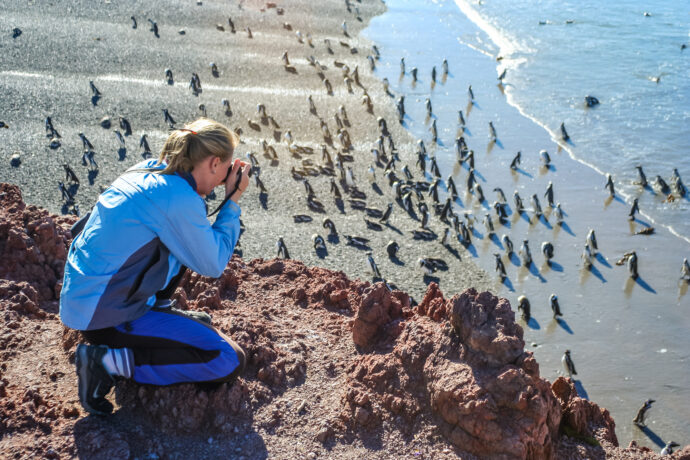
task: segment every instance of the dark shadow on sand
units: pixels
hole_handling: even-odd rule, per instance
[[[647,283],[639,276],[635,279],[636,284],[637,284],[644,289],[649,292],[653,294],[657,294],[657,292]]]
[[[602,264],[604,266],[608,268],[612,268],[612,267],[608,262],[604,256],[603,256],[599,253],[598,252],[595,256],[596,260]]]
[[[328,254],[328,252],[327,248],[317,248],[319,249],[315,249],[315,251],[317,255],[320,259],[324,259]]]
[[[559,263],[552,261],[548,264],[550,268],[550,269],[556,272],[563,272],[563,267]]]
[[[512,284],[512,283],[508,277],[505,277],[502,282],[503,285],[511,292],[515,292],[515,290]]]
[[[648,427],[646,426],[642,426],[634,425],[636,426],[653,442],[660,448],[666,447],[665,446],[665,442],[653,431]]]
[[[590,265],[588,270],[603,283],[606,283],[607,281],[603,276],[601,272],[594,265]]]
[[[570,228],[566,222],[562,222],[560,225],[560,226],[564,231],[572,236],[576,236],[575,234]]]
[[[564,329],[567,333],[573,335],[574,333],[568,324],[564,319],[560,318],[556,318],[555,320],[560,327]]]
[[[527,323],[526,324],[528,327],[534,330],[540,330],[541,328],[540,324],[538,322],[535,318],[531,317]]]
[[[578,396],[579,396],[584,399],[589,400],[589,396],[581,381],[579,380],[573,379],[573,382],[575,386]]]

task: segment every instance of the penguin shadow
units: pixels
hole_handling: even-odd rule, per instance
[[[118,155],[118,161],[123,161],[126,159],[127,153],[127,149],[124,147],[122,147],[117,150]]]
[[[530,317],[530,319],[529,320],[525,322],[523,318],[522,322],[531,329],[535,330],[539,330],[541,329],[541,325],[539,323],[534,317]]]
[[[101,97],[100,95],[93,95],[91,99],[92,106],[96,107],[97,106],[99,101]]]
[[[661,437],[656,434],[653,430],[646,426],[641,426],[634,424],[640,431],[659,447],[661,448],[665,447],[666,443],[662,439]]]
[[[508,229],[511,229],[512,227],[512,225],[510,221],[506,219],[502,220],[500,220],[499,223],[504,227]]]
[[[471,243],[470,243],[466,245],[463,245],[473,258],[477,258],[478,256],[478,254],[475,246]]]
[[[315,251],[317,255],[320,259],[323,259],[328,256],[328,252],[327,248],[323,247],[325,248],[316,248]]]
[[[545,264],[547,268],[556,272],[563,272],[563,266],[558,263],[554,261],[549,261],[551,262],[546,262]]]
[[[515,292],[515,290],[512,284],[512,283],[508,277],[506,277],[502,279],[502,284],[511,292]]]
[[[596,266],[592,264],[586,270],[597,278],[603,283],[606,283],[607,281],[603,276],[601,272],[598,270]]]
[[[532,222],[530,218],[527,214],[527,213],[523,211],[518,213],[520,218],[521,218],[526,221],[528,225],[532,225]]]
[[[560,318],[555,318],[554,321],[566,332],[571,335],[575,334],[574,333],[568,324],[564,319]]]
[[[471,232],[475,239],[484,239],[484,235],[477,230],[473,227],[471,230]]]
[[[569,225],[565,222],[562,222],[558,227],[562,228],[565,232],[572,236],[576,236],[574,232],[570,229]]]
[[[334,202],[337,208],[341,214],[345,214],[345,207],[342,198],[335,198]]]
[[[534,263],[532,263],[527,267],[526,268],[528,269],[529,273],[536,277],[542,283],[546,283],[547,281],[541,274],[538,269]]]
[[[475,170],[474,173],[475,178],[480,180],[485,183],[487,183],[488,182],[486,178],[477,170]]]
[[[516,253],[511,251],[508,258],[509,260],[514,266],[519,267],[521,266],[521,263],[519,257],[515,254]]]
[[[543,214],[539,216],[538,221],[540,221],[546,228],[550,230],[554,228],[553,227],[549,222],[547,218],[543,215]]]
[[[437,139],[435,142],[436,145],[440,147],[445,147],[446,144],[440,139]]]
[[[398,266],[404,266],[405,264],[404,262],[397,257],[397,254],[396,256],[389,257],[390,261],[394,264]]]
[[[459,253],[455,248],[448,244],[443,244],[444,248],[449,252],[450,252],[452,256],[459,260],[461,260],[461,257]]]
[[[270,166],[275,167],[279,166],[280,163],[278,159],[274,158],[272,158],[269,164]]]
[[[454,196],[453,198],[453,202],[457,204],[459,206],[463,208],[465,207],[464,203],[460,197],[458,196]]]
[[[653,294],[657,294],[657,292],[643,279],[638,275],[634,280],[635,284],[639,285],[641,288]],[[632,278],[628,278],[631,279],[632,281]]]
[[[580,379],[572,379],[577,392],[578,396],[584,399],[589,400],[589,396]]]
[[[531,179],[533,178],[533,175],[529,173],[523,169],[519,167],[515,168],[517,169],[511,170],[517,173],[525,176]]]
[[[167,79],[166,82],[169,86],[173,86],[174,84],[174,80],[172,79]]]
[[[264,210],[268,210],[268,193],[262,191],[259,195],[259,201],[261,206]]]
[[[461,135],[463,134],[467,136],[468,137],[472,137],[472,133],[470,129],[465,126],[464,125],[461,129],[462,132]],[[469,113],[467,113],[467,116],[469,116]]]
[[[340,240],[339,235],[335,234],[329,234],[327,237],[328,242],[332,244],[336,245],[340,243]]]
[[[423,281],[427,286],[433,282],[440,286],[441,281],[439,277],[437,276],[430,275],[426,274],[424,274],[423,279]]]
[[[274,130],[273,133],[273,137],[275,142],[278,143],[281,141],[282,133],[282,131],[278,130]]]
[[[383,192],[379,186],[376,182],[372,182],[371,186],[375,193],[376,193],[379,195],[383,195]]]
[[[608,268],[612,268],[612,267],[608,261],[607,262],[606,258],[599,253],[596,253],[594,257],[599,263]]]
[[[89,185],[94,185],[96,177],[98,176],[99,172],[99,170],[97,169],[91,169],[93,170],[89,170],[87,177],[88,179]]]
[[[389,229],[400,235],[404,234],[403,233],[399,228],[393,225],[388,222],[387,221],[384,225]]]
[[[79,185],[78,183],[74,183],[69,186],[68,189],[69,194],[74,197],[79,189]]]
[[[495,233],[491,233],[489,236],[489,239],[501,250],[505,249],[504,248],[499,238]]]

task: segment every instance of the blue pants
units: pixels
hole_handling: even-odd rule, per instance
[[[154,307],[138,319],[110,328],[81,332],[90,343],[106,345],[110,348],[126,348],[131,350],[134,362],[132,377],[134,381],[143,384],[166,385],[189,382],[233,382],[245,367],[245,354],[239,346],[204,322],[193,319],[167,308]]]

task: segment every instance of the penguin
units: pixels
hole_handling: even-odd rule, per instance
[[[510,168],[513,170],[517,170],[518,169],[518,165],[521,163],[521,153],[519,150],[512,160],[510,164]]]
[[[424,272],[426,276],[432,276],[435,271],[435,267],[432,262],[428,259],[424,258],[419,258],[417,262],[417,266]]]
[[[246,27],[245,29],[247,33],[247,38],[251,39],[253,38],[253,34],[251,29],[250,27]]]
[[[633,203],[629,212],[629,220],[633,221],[634,219],[635,221],[635,214],[639,211],[638,198],[633,198]]]
[[[563,141],[567,142],[570,138],[566,130],[564,123],[562,122],[560,126],[561,136]]]
[[[55,128],[54,128],[51,117],[46,117],[45,121],[46,135],[47,138],[61,138],[61,136]]]
[[[459,234],[460,240],[463,245],[468,246],[471,244],[471,234],[464,222],[460,221],[459,224],[460,231],[458,232]]]
[[[514,195],[513,195],[516,211],[517,212],[521,214],[524,210],[524,205],[520,196],[518,192],[514,190]]]
[[[158,38],[159,38],[159,33],[158,26],[156,22],[149,18],[148,21],[151,25],[150,31]]]
[[[174,129],[175,125],[175,121],[170,114],[168,110],[169,109],[162,109],[164,116],[164,121],[169,124],[170,129]]]
[[[397,108],[400,124],[403,121],[405,113],[404,100],[404,96],[400,96],[397,101]]]
[[[347,244],[353,246],[363,248],[368,248],[369,239],[366,238],[349,235],[344,235],[347,241]]]
[[[468,172],[468,176],[466,182],[467,192],[471,192],[476,181],[475,176],[474,169],[470,169]]]
[[[614,183],[611,174],[607,174],[606,177],[606,181],[605,188],[609,190],[609,194],[611,197],[615,196],[615,192]]]
[[[627,265],[631,278],[636,279],[638,278],[638,261],[637,256],[635,251],[632,251],[629,256],[627,260]]]
[[[393,208],[393,204],[389,202],[386,209],[383,214],[379,220],[382,223],[387,223],[389,218],[390,218]]]
[[[665,444],[664,448],[660,451],[660,455],[670,455],[674,453],[674,448],[679,446],[681,445],[673,441],[670,441]]]
[[[469,84],[468,90],[468,94],[470,101],[473,101],[474,99],[474,95],[471,84],[470,86]]]
[[[397,258],[397,251],[399,250],[399,246],[398,243],[393,240],[389,241],[386,247],[386,250],[390,258],[393,259]]]
[[[215,62],[211,62],[209,65],[212,75],[217,78],[219,75],[219,70]]]
[[[458,197],[458,193],[456,185],[454,180],[452,176],[449,176],[446,182],[448,191],[449,191],[450,195],[454,198]]]
[[[89,81],[89,84],[92,91],[93,97],[97,98],[101,97],[101,93],[97,88],[93,82],[94,81]]]
[[[684,258],[683,263],[681,267],[681,277],[680,279],[690,283],[690,265],[687,258]]]
[[[543,212],[537,195],[533,194],[531,199],[533,207],[534,212],[535,214],[538,218],[542,216]]]
[[[384,78],[383,81],[383,89],[385,94],[390,95],[391,93],[389,87],[389,82],[387,78]]]
[[[427,113],[427,117],[429,117],[429,118],[433,115],[432,104],[429,98],[426,98],[425,103],[425,105]]]
[[[547,202],[548,206],[552,208],[555,206],[554,199],[553,185],[551,181],[550,180],[547,186],[546,191],[544,195],[547,200]]]
[[[595,233],[593,229],[590,229],[587,235],[586,239],[587,243],[590,247],[591,248],[593,253],[596,254],[598,251],[598,246]]]
[[[507,72],[507,68],[504,68],[504,69],[500,75],[499,75],[497,79],[502,83],[504,79],[506,76]]]
[[[531,318],[531,306],[529,300],[524,295],[518,296],[518,304],[517,308],[521,313],[522,318],[525,322],[529,322]]]
[[[437,177],[441,177],[440,169],[439,168],[437,164],[436,157],[434,156],[435,157],[431,157],[430,164],[430,169],[432,174],[433,174]]]
[[[586,106],[590,108],[595,106],[599,104],[600,103],[598,99],[596,97],[588,95],[589,96],[585,96],[585,100]]]
[[[236,32],[235,26],[233,22],[231,17],[228,18],[228,22],[230,29],[231,33],[235,34]]]
[[[493,202],[493,207],[501,224],[505,224],[505,223],[507,219],[507,213],[505,209],[505,204],[503,203],[497,202]]]
[[[73,196],[62,181],[58,181],[58,186],[61,193],[61,197],[65,202],[70,203],[72,202],[74,197]]]
[[[344,35],[347,37],[349,37],[347,26],[347,25],[346,21],[343,21],[341,25],[342,30]]]
[[[83,133],[79,133],[79,136],[83,144],[84,151],[93,150],[94,148],[90,141],[86,137]]]
[[[487,235],[492,236],[495,232],[493,222],[491,218],[491,215],[487,213],[485,216],[484,222],[485,228],[487,232]]]
[[[593,256],[591,249],[589,245],[585,244],[581,258],[583,259],[583,267],[588,270],[591,269]]]
[[[490,139],[494,141],[497,139],[497,136],[495,128],[492,122],[493,121],[489,121],[489,127]]]
[[[324,250],[326,249],[326,245],[324,240],[321,236],[316,233],[315,232],[312,236],[312,240],[314,249],[318,251],[319,250]]]
[[[530,267],[533,261],[532,258],[528,240],[523,240],[523,243],[521,247],[519,252],[521,256],[523,263],[524,266],[528,268]]]
[[[640,185],[645,188],[648,184],[646,177],[646,176],[641,165],[637,165],[636,168],[638,170],[639,180],[634,184]]]
[[[324,218],[323,222],[322,223],[322,227],[329,230],[329,236],[337,236],[337,231],[335,225],[332,221],[332,220],[328,218]]]
[[[449,72],[449,68],[447,59],[444,59],[442,63],[442,67],[443,75],[447,75]]]
[[[666,195],[670,194],[671,190],[667,183],[664,180],[660,175],[657,175],[655,179],[655,184],[656,186],[662,194]]]
[[[570,355],[570,350],[565,350],[565,352],[562,358],[562,363],[569,376],[572,377],[572,375],[577,375],[577,373],[574,364]]]
[[[437,143],[438,139],[438,136],[436,122],[435,118],[432,122],[430,129],[431,134],[433,143]]]
[[[436,82],[436,76],[437,72],[436,71],[436,67],[434,66],[432,67],[431,76],[431,80],[432,82]]]
[[[475,183],[474,188],[474,192],[477,199],[482,204],[485,200],[482,187],[479,183]]]
[[[557,203],[556,206],[555,213],[558,225],[562,225],[564,222],[564,216],[560,203]]]
[[[421,227],[422,229],[429,230],[429,229],[428,225],[430,216],[429,211],[425,209],[422,213],[421,222],[420,221]]]
[[[557,296],[555,294],[551,294],[550,299],[549,297],[550,304],[553,314],[553,318],[556,319],[558,315],[559,316],[563,316],[562,314]]]
[[[494,253],[495,259],[495,269],[496,271],[499,275],[502,281],[506,279],[507,275],[506,274],[506,270],[503,262],[499,253]]]
[[[647,399],[643,404],[638,411],[633,421],[637,426],[642,427],[646,426],[644,420],[647,412],[651,407],[655,400],[651,399]]]
[[[673,168],[673,173],[671,177],[671,181],[674,187],[674,188],[679,195],[683,197],[686,195],[686,189],[682,181],[678,172],[677,168]]]
[[[410,72],[412,76],[413,80],[413,82],[416,82],[417,80],[417,75],[418,69],[415,67],[413,67]]]
[[[121,116],[119,116],[119,124],[121,129],[122,129],[124,136],[130,136],[132,133],[131,125],[129,121],[125,118]]]
[[[503,191],[500,187],[497,187],[492,190],[497,193],[499,202],[500,203],[506,204],[507,202],[506,197]]]
[[[276,246],[277,248],[277,257],[281,257],[285,259],[289,259],[290,257],[286,246],[282,236],[281,235],[278,239]]]
[[[553,244],[547,241],[542,243],[541,248],[543,254],[547,264],[550,265],[551,263],[551,259],[553,258],[554,254],[554,248]]]
[[[403,75],[405,74],[405,60],[403,56],[400,60],[400,74]]]
[[[542,166],[547,167],[549,167],[551,160],[549,153],[545,150],[542,150],[539,152],[542,163]]]
[[[72,168],[67,164],[62,164],[63,168],[65,172],[65,180],[69,183],[75,184],[79,184],[79,180]]]
[[[132,29],[137,29],[137,22],[135,17],[133,16],[130,17],[130,18],[132,22]]]
[[[114,133],[120,144],[120,148],[125,149],[126,147],[125,140],[123,136],[119,130],[114,130]]]
[[[506,254],[509,256],[512,254],[514,249],[513,244],[511,240],[508,235],[504,234],[502,237],[502,242],[505,249]]]
[[[382,278],[379,270],[373,258],[373,256],[371,252],[367,252],[367,261],[369,268],[370,271],[374,278],[375,279],[380,279]]]

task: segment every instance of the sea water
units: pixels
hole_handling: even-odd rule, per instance
[[[657,173],[668,182],[674,166],[686,182],[690,182],[688,151],[688,55],[679,46],[687,39],[687,16],[679,3],[647,7],[650,16],[624,2],[617,6],[581,3],[483,1],[481,5],[463,1],[389,0],[387,13],[373,19],[363,34],[382,50],[375,72],[381,78],[388,78],[394,97],[405,96],[405,129],[423,141],[440,166],[443,181],[452,176],[461,194],[453,203],[455,213],[475,217],[472,244],[459,254],[494,274],[494,253],[501,254],[509,278],[501,284],[497,276],[496,291],[517,306],[517,296],[526,295],[532,303],[532,319],[522,323],[527,348],[535,353],[542,375],[552,381],[564,373],[559,360],[569,348],[579,374],[573,377],[580,394],[611,410],[622,446],[632,439],[656,449],[665,441],[690,442],[690,303],[687,283],[679,281],[681,261],[690,257],[688,199],[667,202],[660,193],[634,185],[636,164],[642,164],[651,182]],[[487,199],[480,203],[475,192],[465,191],[469,165],[457,163],[454,142],[461,135],[475,153],[475,175]],[[600,251],[589,270],[581,257],[588,230],[595,229]],[[503,190],[510,206],[508,222],[499,225],[491,204],[497,199],[496,186]],[[614,262],[633,249],[640,260],[640,277],[635,279]],[[550,181],[565,214],[565,223],[558,226],[553,210],[546,206],[544,192]],[[648,429],[641,430],[631,424],[637,410],[647,398],[658,400],[648,414]],[[523,240],[529,241],[534,263],[526,268],[517,253]],[[553,320],[548,297],[557,293],[565,317]],[[554,243],[554,264],[546,264],[539,248],[545,240]],[[642,216],[631,222],[627,221],[632,197],[639,197]],[[604,173],[612,173],[618,194],[612,199],[604,188]],[[519,192],[529,212],[517,214],[512,199],[513,192]],[[540,219],[531,211],[530,196],[538,196],[545,214]],[[516,253],[507,255],[500,238],[504,234],[512,238]],[[492,215],[497,232],[491,236],[482,223],[486,214]],[[539,150],[548,150],[553,161],[548,169],[541,164]],[[583,100],[588,94],[597,97],[601,105],[587,109]],[[515,172],[508,165],[519,150],[523,161]],[[562,142],[559,127],[564,122],[572,141]],[[430,128],[433,121],[438,125],[438,143],[431,141]],[[497,142],[490,141],[488,122],[497,129]],[[407,164],[419,180],[421,173],[412,159]],[[433,115],[426,117],[425,99],[432,101]],[[635,235],[650,226],[656,228],[652,236]],[[449,75],[442,75],[442,59],[449,60]],[[418,67],[418,82],[411,81],[410,68]],[[437,67],[437,82],[431,82],[431,67]],[[501,85],[496,77],[506,68],[506,77]],[[419,246],[414,258],[424,256],[424,244]],[[466,122],[463,128],[457,118],[461,109]],[[400,74],[400,57],[405,58],[405,73]],[[668,50],[659,52],[659,44],[668,42]],[[434,220],[432,228],[439,233],[443,228]],[[473,102],[467,93],[470,84],[474,94]],[[441,185],[442,203],[448,194]],[[427,168],[426,180],[434,179]]]

